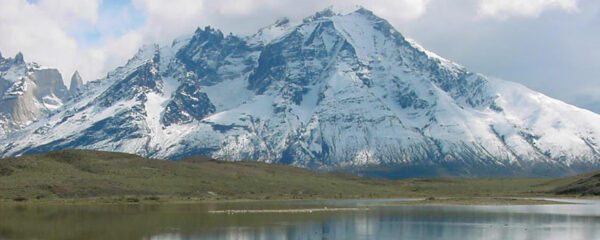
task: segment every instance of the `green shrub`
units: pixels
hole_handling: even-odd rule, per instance
[[[19,202],[23,202],[28,200],[27,198],[23,197],[17,197],[13,198],[14,201]]]

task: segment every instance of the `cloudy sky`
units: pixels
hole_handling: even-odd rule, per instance
[[[196,27],[209,25],[222,29],[225,33],[248,34],[285,16],[298,20],[331,5],[338,11],[346,11],[357,5],[365,6],[388,20],[407,37],[414,39],[427,48],[472,70],[493,77],[519,82],[553,97],[600,113],[600,1],[595,0],[348,0],[101,0],[0,0],[0,51],[3,56],[12,56],[22,50],[27,61],[35,61],[45,65],[59,68],[67,79],[77,68],[86,80],[98,78],[114,67],[121,65],[144,43],[169,44],[174,38],[193,32]]]

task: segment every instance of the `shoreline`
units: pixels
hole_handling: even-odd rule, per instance
[[[402,203],[399,205],[410,206],[422,206],[435,205],[458,206],[506,206],[529,205],[546,205],[569,204],[578,204],[565,201],[555,201],[548,198],[541,197],[537,198],[525,197],[439,197],[441,198],[425,199],[414,202],[410,202]],[[574,198],[563,198],[566,200]]]
[[[378,200],[383,202],[374,202],[362,205],[358,207],[395,206],[421,206],[436,205],[459,206],[504,206],[529,205],[580,204],[575,202],[568,202],[568,200],[599,200],[600,198],[596,197],[564,196],[525,196],[521,197],[509,196],[469,197],[459,197],[453,196],[447,197],[441,196],[439,197],[404,197],[382,198],[319,198],[313,199],[309,198],[305,199],[235,199],[225,200],[174,198],[170,197],[159,198],[156,200],[150,200],[142,198],[134,201],[135,198],[91,198],[69,199],[51,199],[37,200],[17,201],[6,199],[0,199],[0,207],[13,206],[68,206],[77,205],[81,206],[90,205],[104,205],[108,206],[131,205],[175,205],[198,204],[213,204],[258,203],[262,202],[269,203],[286,202],[333,201],[362,200],[366,201],[373,200]]]

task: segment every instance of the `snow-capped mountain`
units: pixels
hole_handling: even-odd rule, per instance
[[[127,152],[155,158],[179,159],[198,154],[226,160],[250,160],[288,164],[316,169],[342,168],[365,174],[394,177],[421,175],[460,175],[467,176],[564,175],[600,167],[600,115],[564,103],[515,83],[487,78],[430,52],[403,36],[386,21],[363,8],[348,14],[338,14],[326,9],[295,25],[285,18],[249,37],[227,35],[209,27],[199,29],[191,36],[178,39],[170,46],[146,45],[124,66],[108,73],[107,77],[81,86],[75,95],[52,115],[0,139],[0,153],[5,156],[44,152],[66,148],[80,148]]]
[[[18,53],[14,58],[4,58],[0,54],[0,135],[23,128],[38,119],[43,118],[63,105],[70,95],[63,83],[62,77],[58,70],[42,67],[35,63],[26,63],[22,54]]]

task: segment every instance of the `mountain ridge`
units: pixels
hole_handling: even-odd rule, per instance
[[[340,14],[325,10],[306,18],[298,26],[282,20],[248,37],[228,35],[210,27],[198,28],[192,36],[176,40],[171,46],[146,45],[125,65],[109,73],[106,78],[83,85],[78,94],[56,113],[17,132],[0,137],[1,155],[6,156],[45,152],[66,148],[78,148],[126,152],[151,157],[177,159],[199,154],[225,160],[250,160],[294,165],[318,170],[341,168],[366,174],[382,173],[381,168],[397,169],[383,175],[394,177],[394,172],[418,176],[430,170],[461,176],[551,176],[572,174],[600,167],[600,127],[595,123],[600,121],[600,116],[553,99],[518,84],[487,78],[426,50],[394,29],[392,25],[365,8],[346,14]]]

